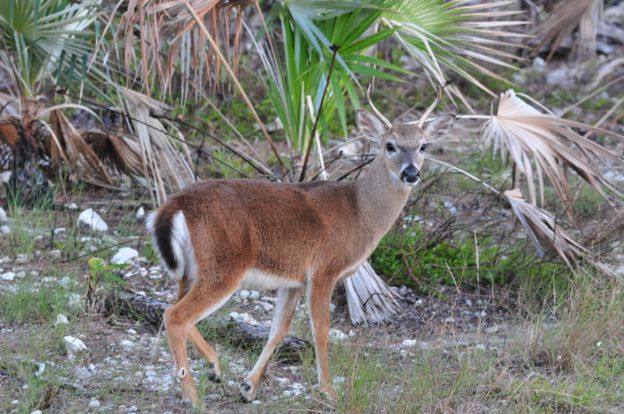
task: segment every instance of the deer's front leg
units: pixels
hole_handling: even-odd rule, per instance
[[[297,288],[291,289],[283,288],[279,288],[276,309],[271,325],[271,329],[268,340],[255,365],[242,384],[240,390],[242,398],[248,402],[254,399],[258,384],[268,361],[274,350],[281,342],[288,331],[292,321],[297,304],[303,293],[303,288]]]
[[[319,390],[328,396],[332,399],[337,398],[332,386],[328,357],[328,346],[330,323],[330,307],[332,294],[335,284],[335,280],[328,278],[321,279],[317,277],[310,284],[308,288],[308,301],[310,320],[313,335],[315,344],[315,348],[319,386]]]

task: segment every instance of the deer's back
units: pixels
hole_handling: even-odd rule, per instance
[[[182,210],[190,232],[198,262],[219,260],[224,261],[232,260],[246,268],[253,267],[272,274],[304,276],[308,269],[321,263],[339,267],[347,265],[351,256],[358,255],[358,232],[352,229],[361,225],[357,212],[357,200],[353,186],[346,183],[320,183],[286,184],[252,180],[208,180],[188,187],[171,198],[161,209],[160,214],[173,214]]]

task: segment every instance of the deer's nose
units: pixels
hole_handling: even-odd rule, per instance
[[[404,169],[401,173],[401,179],[402,181],[407,183],[412,184],[416,183],[420,178],[420,172],[418,168],[417,169],[414,165],[410,165]]]

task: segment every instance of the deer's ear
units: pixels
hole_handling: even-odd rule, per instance
[[[428,141],[434,142],[442,138],[449,133],[457,117],[453,114],[449,114],[440,116],[434,119],[427,124],[424,131]]]
[[[373,140],[380,140],[383,135],[386,131],[386,128],[382,121],[376,116],[362,109],[358,109],[356,113],[356,123],[359,130],[362,134]]]

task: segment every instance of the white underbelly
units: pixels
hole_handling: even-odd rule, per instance
[[[305,286],[301,282],[283,277],[281,277],[264,272],[258,269],[253,268],[245,272],[243,279],[240,286],[241,289],[266,290],[273,290],[281,288],[296,288]]]

